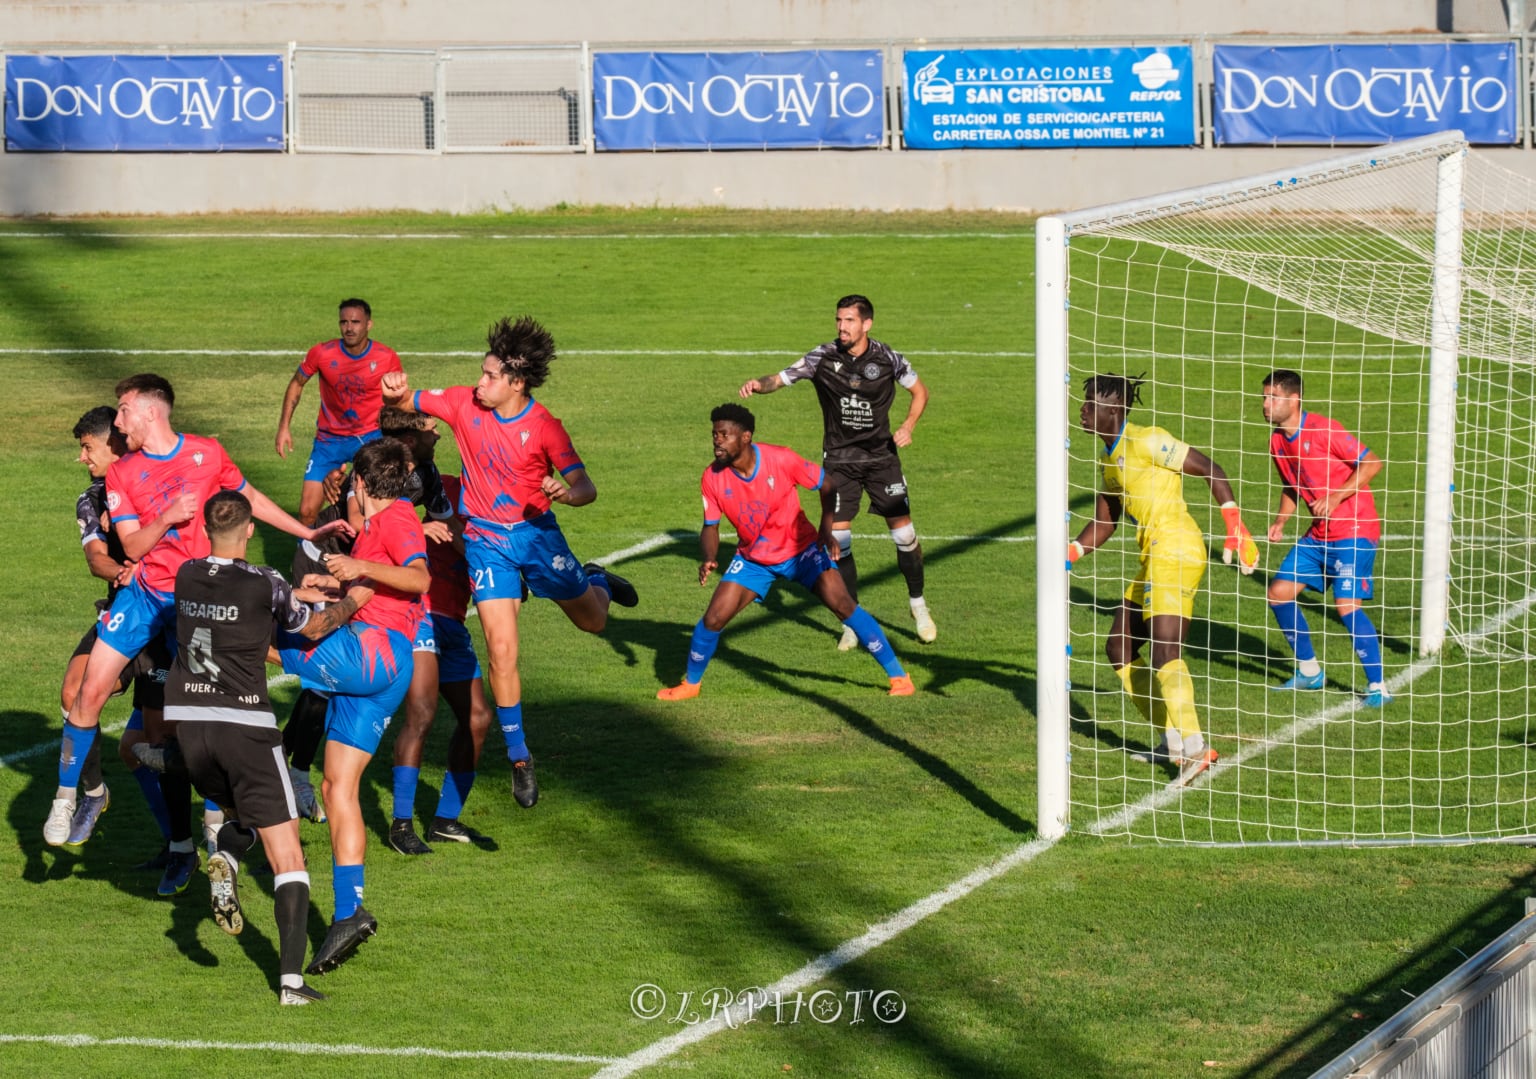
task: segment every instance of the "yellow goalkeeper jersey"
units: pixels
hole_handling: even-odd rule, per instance
[[[1101,465],[1105,494],[1120,499],[1123,513],[1136,527],[1138,544],[1144,555],[1158,539],[1193,539],[1204,542],[1199,529],[1189,512],[1183,494],[1183,466],[1191,448],[1161,428],[1138,426],[1127,422],[1115,444],[1105,449]]]

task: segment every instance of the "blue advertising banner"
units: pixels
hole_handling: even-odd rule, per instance
[[[1074,49],[906,51],[904,62],[904,136],[906,147],[923,149],[1173,145],[1195,144],[1195,101],[1192,48],[1179,46],[1162,48],[1096,48]]]
[[[8,55],[5,64],[5,138],[8,151],[165,151],[282,150],[284,146],[284,85],[281,55],[201,56],[56,56]]]
[[[807,51],[732,53],[595,53],[593,70],[594,136],[597,150],[828,148],[876,148],[885,141],[881,52],[877,50]]]
[[[1511,42],[1453,43],[1430,45],[1215,46],[1214,57],[1214,127],[1216,144],[1379,144],[1459,128],[1472,143],[1511,144],[1517,141],[1517,46]]]

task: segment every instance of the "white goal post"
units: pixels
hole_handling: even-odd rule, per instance
[[[1473,151],[1456,131],[1328,158],[1302,167],[1039,220],[1036,238],[1036,448],[1038,624],[1038,806],[1040,835],[1054,839],[1085,815],[1083,830],[1161,842],[1346,844],[1517,841],[1536,833],[1536,812],[1530,809],[1535,628],[1526,623],[1536,596],[1536,368],[1536,189]],[[1172,787],[1170,766],[1135,762],[1158,738],[1131,703],[1103,653],[1109,619],[1139,567],[1131,525],[1068,571],[1067,543],[1092,515],[1102,443],[1075,424],[1084,379],[1099,372],[1147,377],[1131,422],[1165,429],[1223,465],[1262,551],[1261,572],[1247,579],[1213,559],[1200,589],[1185,646],[1202,726],[1220,761],[1188,789]],[[1260,407],[1262,379],[1273,370],[1297,370],[1304,378],[1303,407],[1338,420],[1386,463],[1372,486],[1384,525],[1366,611],[1379,629],[1391,705],[1365,707],[1361,666],[1329,595],[1307,592],[1302,606],[1328,680],[1323,692],[1275,691],[1295,664],[1267,605],[1265,583],[1310,522],[1304,506],[1275,543],[1266,540],[1281,495]],[[1185,498],[1217,554],[1224,533],[1204,483],[1186,479]]]

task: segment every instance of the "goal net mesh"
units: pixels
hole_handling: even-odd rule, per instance
[[[1102,372],[1147,378],[1129,422],[1162,427],[1223,466],[1262,552],[1259,572],[1246,578],[1219,560],[1225,530],[1206,483],[1186,476],[1184,497],[1212,552],[1183,647],[1203,732],[1221,757],[1215,768],[1185,789],[1171,786],[1175,767],[1135,760],[1161,736],[1138,712],[1105,655],[1105,634],[1140,563],[1134,526],[1124,520],[1113,539],[1074,565],[1069,583],[1071,815],[1077,830],[1158,841],[1233,844],[1507,840],[1532,834],[1533,605],[1536,601],[1536,527],[1530,503],[1536,480],[1536,193],[1531,182],[1470,151],[1465,153],[1447,613],[1443,641],[1422,655],[1426,501],[1438,155],[1431,153],[1204,198],[1072,215],[1066,236],[1068,475],[1069,536],[1094,514],[1103,442],[1075,424],[1086,378]],[[1304,376],[1303,408],[1336,419],[1385,462],[1372,486],[1383,525],[1368,613],[1379,631],[1391,704],[1367,708],[1365,676],[1333,598],[1308,590],[1300,600],[1327,683],[1321,691],[1278,691],[1296,664],[1266,602],[1266,584],[1312,520],[1303,504],[1275,543],[1266,538],[1283,494],[1261,408],[1263,378],[1278,368]]]

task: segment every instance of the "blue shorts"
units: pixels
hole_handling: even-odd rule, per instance
[[[796,556],[775,565],[766,565],[748,560],[737,553],[730,563],[722,580],[736,583],[756,594],[760,600],[768,594],[777,579],[793,580],[813,592],[816,581],[826,572],[836,567],[819,542],[813,542]]]
[[[322,482],[327,474],[334,470],[348,465],[357,451],[363,446],[382,437],[381,431],[375,430],[367,434],[358,436],[336,436],[317,433],[304,475],[304,482]]]
[[[136,576],[127,586],[119,589],[110,606],[98,616],[97,638],[130,660],[144,650],[157,635],[166,639],[171,655],[175,650],[175,607],[173,594],[160,592],[144,587]]]
[[[430,652],[438,657],[438,679],[440,684],[472,681],[482,675],[470,634],[463,622],[444,615],[430,614],[422,620],[412,647],[415,652]]]
[[[587,576],[566,541],[552,512],[547,512],[536,518],[510,525],[470,517],[464,535],[465,553],[469,568],[472,592],[476,602],[510,598],[523,599],[529,594],[558,601],[578,598],[588,589]]]
[[[1336,599],[1370,600],[1373,594],[1372,579],[1377,548],[1373,541],[1359,538],[1335,541],[1323,541],[1304,535],[1287,555],[1275,575],[1276,579],[1296,581],[1318,592],[1324,592],[1331,586]]]
[[[410,683],[414,667],[410,638],[397,631],[352,622],[313,642],[295,633],[278,632],[277,643],[284,671],[299,677],[302,687],[328,694],[327,737],[373,755],[391,718],[404,699]]]

